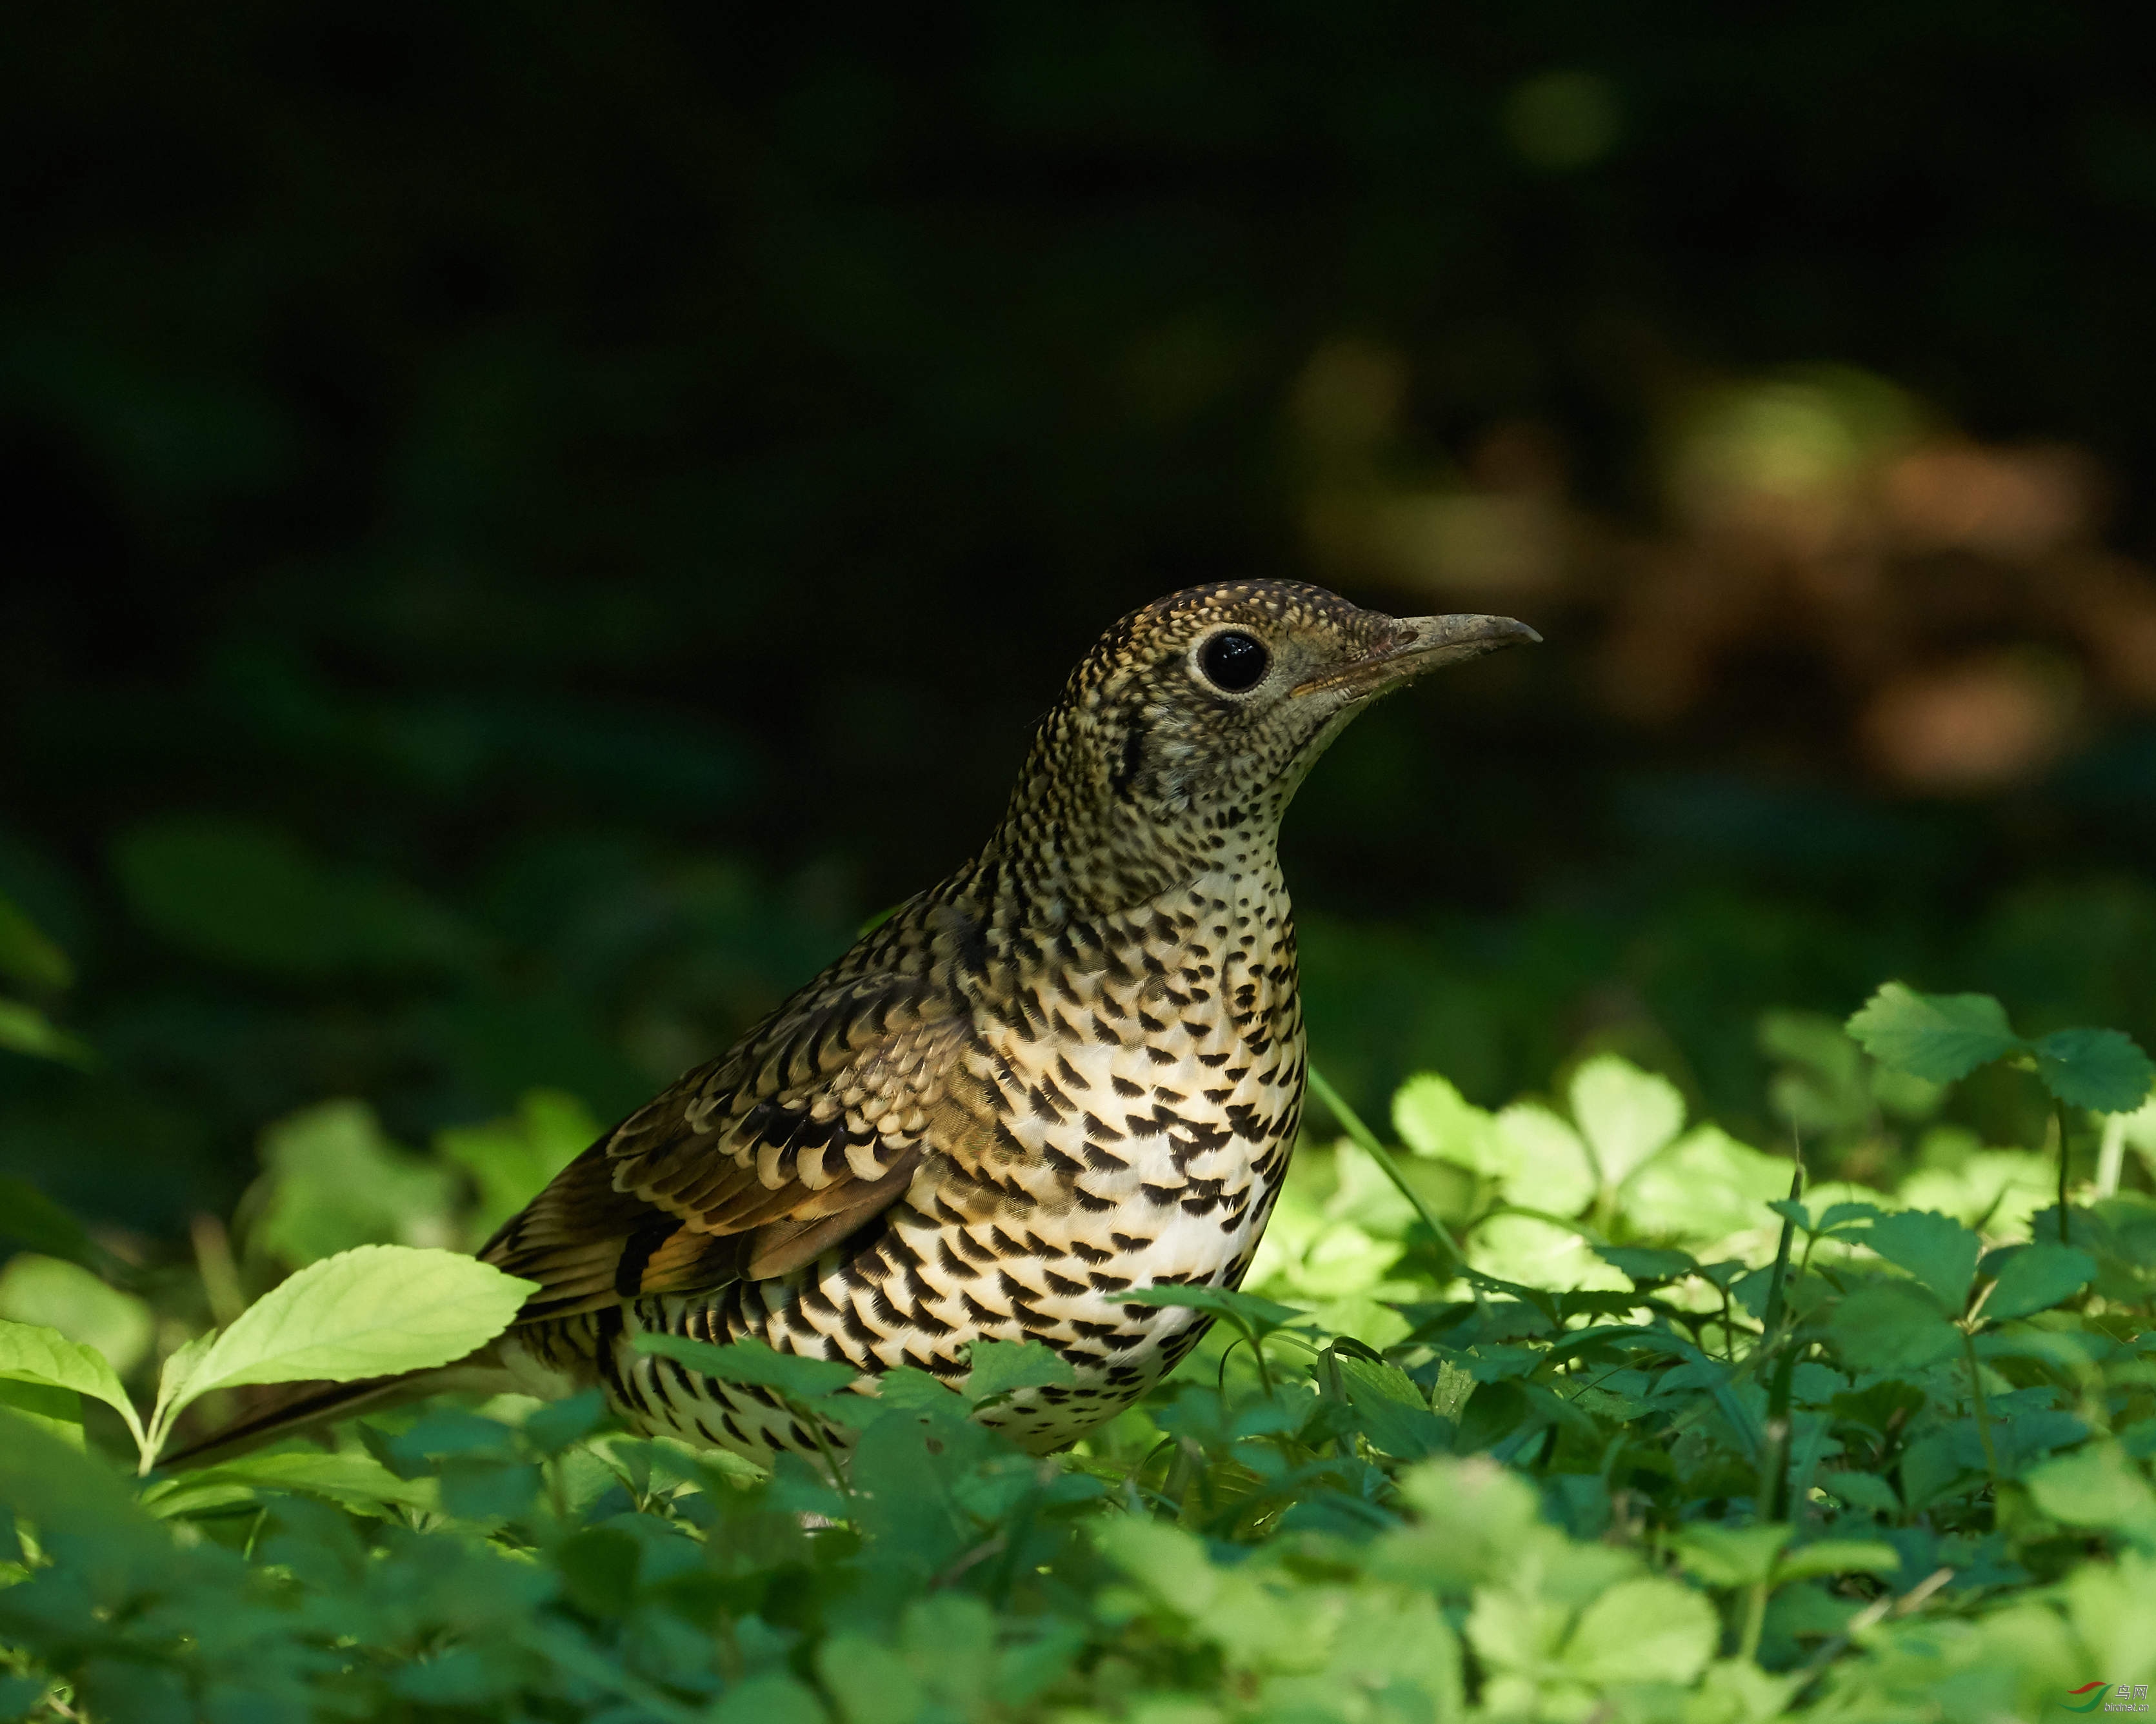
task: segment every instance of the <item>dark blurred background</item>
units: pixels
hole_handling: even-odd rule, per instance
[[[1306,789],[1289,832],[1317,1060],[1373,1107],[1405,1071],[1434,1066],[1486,1103],[1538,1087],[1582,1049],[1614,1046],[1680,1079],[1699,1105],[1760,1136],[1767,1008],[1846,1013],[1882,977],[1999,991],[2027,1028],[2104,1022],[2156,1041],[2156,513],[2144,500],[2156,464],[2156,97],[2101,6],[1584,4],[740,9],[562,3],[222,4],[15,8],[0,56],[8,244],[0,306],[0,451],[8,544],[0,629],[0,887],[74,957],[15,988],[93,1050],[79,1065],[0,1054],[0,1164],[109,1223],[168,1237],[251,1178],[264,1122],[330,1096],[367,1099],[401,1141],[499,1115],[542,1085],[610,1116],[702,1056],[978,840],[1060,677],[1103,624],[1162,591],[1220,576],[1314,577],[1390,610],[1495,609],[1532,620],[1550,642],[1429,683],[1352,731]]]

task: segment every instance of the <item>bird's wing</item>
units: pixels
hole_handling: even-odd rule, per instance
[[[814,1257],[904,1196],[935,1123],[950,1111],[958,1054],[971,1035],[972,1018],[954,998],[937,996],[918,978],[881,977],[803,990],[729,1054],[689,1075],[578,1157],[481,1249],[484,1260],[540,1285],[521,1313],[526,1321],[594,1310],[644,1294],[693,1290],[783,1274]]]

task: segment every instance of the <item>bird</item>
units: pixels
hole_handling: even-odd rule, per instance
[[[692,1070],[583,1152],[479,1250],[481,1260],[536,1285],[511,1327],[461,1367],[359,1383],[304,1385],[194,1445],[192,1455],[237,1450],[393,1395],[475,1383],[553,1398],[595,1386],[625,1425],[770,1465],[779,1453],[830,1456],[850,1436],[765,1387],[721,1379],[636,1347],[639,1333],[741,1342],[855,1367],[860,1390],[906,1366],[963,1388],[975,1342],[1040,1342],[1061,1357],[1068,1378],[994,1398],[975,1415],[1036,1454],[1065,1447],[1141,1398],[1199,1342],[1209,1319],[1195,1308],[1129,1304],[1132,1289],[1238,1286],[1251,1264],[1296,1141],[1308,1070],[1294,921],[1277,849],[1283,814],[1311,767],[1358,714],[1428,670],[1541,637],[1524,623],[1488,614],[1394,618],[1306,582],[1250,579],[1189,587],[1128,613],[1086,652],[1037,726],[1002,818],[968,860],[894,911],[719,1056]]]

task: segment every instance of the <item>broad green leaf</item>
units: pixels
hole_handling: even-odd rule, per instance
[[[1604,1186],[1614,1188],[1676,1137],[1685,1121],[1682,1095],[1667,1079],[1641,1070],[1618,1056],[1604,1054],[1585,1061],[1573,1075],[1569,1095],[1573,1117],[1588,1145]]]
[[[1558,1216],[1574,1216],[1587,1206],[1596,1192],[1596,1172],[1585,1145],[1574,1128],[1548,1109],[1529,1101],[1509,1105],[1496,1116],[1491,1172],[1507,1200]]]
[[[0,895],[0,972],[32,988],[59,990],[73,985],[73,967],[65,954],[6,895]]]
[[[1792,1171],[1790,1163],[1739,1142],[1717,1126],[1706,1124],[1688,1133],[1640,1168],[1619,1194],[1619,1208],[1635,1229],[1644,1234],[1676,1236],[1703,1244],[1738,1232],[1773,1225],[1769,1203],[1787,1198]]]
[[[0,1318],[52,1328],[103,1355],[122,1378],[146,1356],[154,1337],[154,1320],[148,1306],[141,1300],[115,1289],[78,1263],[27,1251],[14,1257],[0,1271]]]
[[[0,1320],[0,1378],[48,1385],[90,1396],[114,1408],[140,1437],[140,1427],[133,1405],[111,1364],[97,1350],[68,1339],[55,1329]]]
[[[2040,1078],[2052,1094],[2067,1105],[2101,1113],[2132,1114],[2149,1097],[2152,1082],[2156,1082],[2156,1065],[2129,1036],[2113,1029],[2071,1029],[2046,1035],[2033,1044]]]
[[[459,1253],[371,1244],[310,1265],[275,1288],[222,1332],[200,1357],[179,1393],[184,1402],[216,1388],[314,1379],[351,1381],[437,1367],[457,1361],[502,1332],[536,1286]]]
[[[1829,1325],[1847,1363],[1861,1370],[1913,1370],[1951,1355],[1961,1347],[1961,1333],[1945,1316],[1934,1299],[1919,1286],[1902,1282],[1881,1281],[1862,1288],[1839,1303]]]
[[[1993,997],[1979,994],[1928,995],[1917,993],[1899,982],[1889,982],[1847,1021],[1848,1032],[1881,1064],[1939,1083],[1956,1081],[1981,1065],[2023,1050],[2026,1045],[2012,1030],[2003,1006]]]
[[[1704,1595],[1668,1578],[1645,1578],[1623,1581],[1601,1592],[1584,1612],[1562,1652],[1563,1664],[1580,1679],[1592,1683],[1625,1684],[1657,1682],[1687,1684],[1695,1680],[1713,1654],[1721,1633],[1713,1608]]]
[[[1788,1524],[1762,1524],[1742,1528],[1703,1523],[1684,1527],[1675,1542],[1681,1565],[1709,1585],[1725,1588],[1764,1583],[1774,1570],[1776,1560],[1794,1532]]]
[[[2068,1526],[2111,1530],[2143,1545],[2156,1543],[2156,1494],[2137,1467],[2114,1443],[2094,1443],[2076,1452],[2047,1460],[2025,1473],[2023,1481],[2042,1512]]]
[[[1825,1472],[1818,1476],[1820,1487],[1851,1506],[1878,1513],[1897,1514],[1902,1506],[1887,1481],[1876,1474],[1846,1469]]]
[[[1863,1573],[1881,1576],[1896,1573],[1902,1565],[1899,1552],[1892,1546],[1878,1541],[1823,1540],[1786,1552],[1775,1569],[1774,1578],[1777,1585],[1807,1578],[1846,1573]]]
[[[1411,1076],[1394,1094],[1392,1104],[1393,1126],[1400,1141],[1419,1156],[1441,1159],[1475,1172],[1492,1177],[1499,1172],[1495,1137],[1496,1124],[1490,1114],[1466,1101],[1454,1085],[1442,1076],[1427,1073]]]
[[[1675,1280],[1695,1272],[1700,1265],[1689,1253],[1679,1250],[1629,1246],[1595,1246],[1594,1253],[1624,1273],[1636,1285],[1650,1285]]]
[[[839,1703],[847,1724],[913,1724],[927,1698],[910,1666],[896,1653],[878,1642],[859,1634],[842,1632],[828,1637],[816,1652],[816,1669],[825,1686]]]
[[[153,1521],[137,1509],[130,1491],[106,1460],[79,1450],[31,1421],[0,1408],[0,1509],[33,1521],[42,1531],[64,1533],[84,1542],[85,1556],[98,1565],[169,1564],[170,1545]]]
[[[1860,1239],[1882,1257],[1906,1270],[1935,1295],[1949,1312],[1958,1313],[1965,1304],[1983,1245],[1978,1236],[1948,1217],[1932,1212],[1908,1211],[1881,1217]]]
[[[708,1712],[684,1716],[708,1717],[711,1724],[828,1724],[829,1714],[811,1689],[782,1670],[753,1675],[731,1686]]]
[[[89,1065],[92,1057],[86,1044],[54,1026],[42,1013],[21,1002],[0,998],[0,1049],[77,1065]]]
[[[379,1244],[440,1248],[454,1241],[449,1214],[453,1175],[398,1147],[384,1133],[372,1109],[363,1101],[342,1098],[311,1106],[275,1121],[261,1134],[260,1155],[266,1172],[250,1196],[260,1208],[247,1236],[251,1247],[296,1266],[315,1262],[362,1244]]]
[[[2050,1242],[2039,1242],[2015,1249],[1999,1268],[1996,1284],[1980,1315],[1991,1319],[2004,1320],[2026,1316],[2059,1305],[2095,1278],[2097,1266],[2093,1258],[2080,1249]]]
[[[1072,1367],[1050,1347],[1036,1342],[1013,1342],[980,1339],[972,1343],[968,1357],[969,1370],[964,1392],[968,1400],[977,1407],[993,1398],[1029,1387],[1072,1384],[1075,1379]]]
[[[1118,1303],[1150,1306],[1191,1308],[1220,1316],[1260,1337],[1277,1330],[1309,1326],[1311,1321],[1306,1312],[1239,1290],[1204,1286],[1156,1285],[1116,1295]]]
[[[48,1383],[13,1378],[0,1373],[0,1408],[4,1408],[79,1451],[85,1448],[80,1395],[76,1391]]]
[[[363,1510],[388,1505],[428,1511],[440,1506],[434,1479],[403,1480],[365,1452],[329,1453],[304,1450],[257,1455],[188,1472],[152,1485],[141,1498],[145,1509],[162,1520],[253,1499],[264,1491],[300,1492]]]
[[[754,1337],[719,1346],[680,1336],[646,1332],[631,1337],[637,1351],[673,1358],[694,1369],[724,1381],[765,1386],[798,1399],[810,1400],[844,1389],[861,1375],[857,1367],[844,1363],[779,1352]]]
[[[434,1140],[439,1156],[468,1172],[477,1188],[480,1203],[465,1226],[475,1245],[484,1241],[599,1136],[599,1127],[581,1101],[563,1091],[536,1089],[524,1095],[513,1116],[477,1126],[444,1129]]]

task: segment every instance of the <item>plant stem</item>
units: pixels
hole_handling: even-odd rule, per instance
[[[2066,1110],[2064,1102],[2055,1099],[2053,1110],[2058,1139],[2059,1182],[2058,1186],[2058,1233],[2061,1245],[2070,1244],[2068,1215],[2070,1161],[2068,1149]]]
[[[2127,1115],[2116,1113],[2106,1116],[2102,1135],[2096,1193],[2100,1199],[2116,1195],[2123,1172]]]
[[[1999,1480],[1997,1463],[1987,1404],[1981,1382],[1980,1365],[1974,1352],[1973,1331],[1964,1329],[1964,1353],[1971,1379],[1973,1413],[1989,1475],[1995,1488]]]
[[[1308,1087],[1332,1113],[1357,1146],[1370,1157],[1411,1204],[1419,1217],[1460,1270],[1467,1268],[1464,1253],[1449,1229],[1422,1197],[1408,1181],[1401,1167],[1360,1117],[1314,1066],[1307,1067]]]

